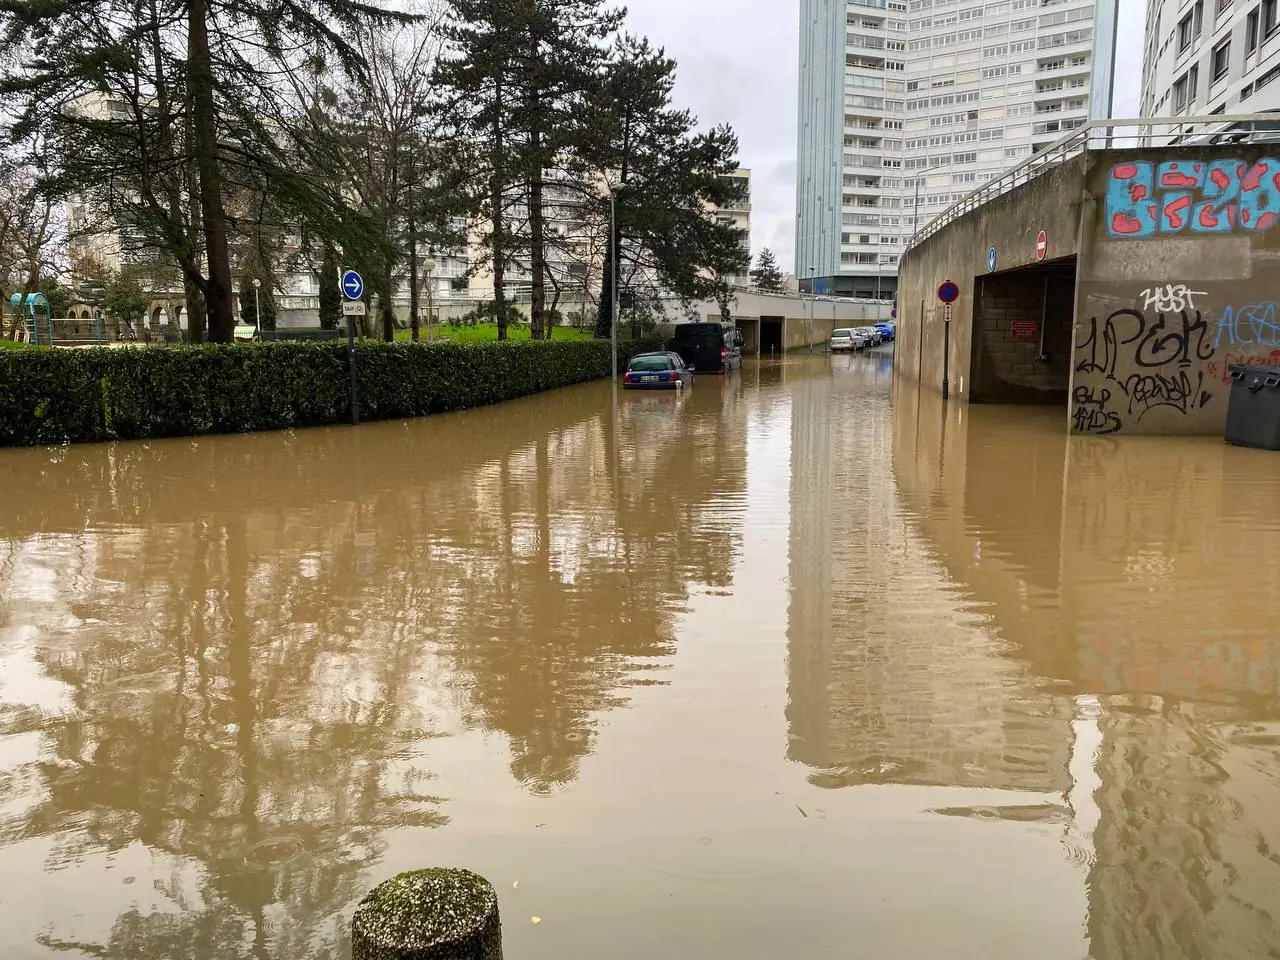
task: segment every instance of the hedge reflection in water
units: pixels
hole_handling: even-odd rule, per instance
[[[40,761],[21,765],[0,784],[21,803],[0,808],[0,845],[48,837],[50,871],[140,843],[178,858],[163,891],[168,907],[120,915],[106,944],[79,942],[55,921],[43,945],[107,957],[326,957],[340,952],[342,913],[362,894],[363,870],[378,853],[384,828],[448,823],[448,801],[433,794],[429,744],[447,714],[509,738],[512,776],[539,794],[574,779],[600,713],[625,702],[628,684],[661,682],[660,659],[672,649],[672,620],[692,583],[727,586],[739,534],[732,523],[700,522],[701,495],[736,495],[745,482],[744,441],[717,442],[718,421],[735,408],[710,391],[680,408],[689,435],[704,437],[675,456],[633,457],[675,439],[660,435],[670,421],[623,405],[617,444],[597,385],[430,421],[271,435],[6,453],[18,488],[34,492],[0,528],[0,592],[5,599],[0,655],[66,685],[64,699],[11,683],[0,690],[0,736],[30,732],[40,738]],[[178,868],[183,860],[201,864],[196,884]],[[633,464],[624,474],[610,468],[621,456]]]

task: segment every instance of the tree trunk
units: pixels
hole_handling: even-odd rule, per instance
[[[190,271],[194,269],[200,258],[199,238],[203,235],[203,225],[198,198],[198,178],[197,173],[189,158],[184,162],[189,222],[187,231],[188,241],[192,248],[193,260],[191,265],[184,264],[184,285],[189,313],[188,322],[188,343],[201,343],[205,341],[207,328],[207,303],[204,289],[208,281],[194,276]],[[188,119],[187,130],[188,153],[194,140],[193,126]]]
[[[507,307],[505,295],[504,194],[502,151],[503,147],[502,108],[502,86],[500,82],[496,86],[490,180],[490,199],[492,206],[492,243],[494,300],[499,341],[507,340]]]
[[[226,218],[222,200],[212,66],[206,20],[206,0],[190,0],[188,7],[188,74],[194,122],[195,144],[198,158],[200,204],[208,265],[208,279],[206,301],[209,339],[214,342],[229,342],[233,339],[234,325]]]
[[[409,305],[411,332],[412,342],[419,342],[420,321],[419,316],[419,274],[417,245],[416,222],[414,211],[414,201],[411,174],[411,179],[408,195],[408,230],[410,273],[410,301]]]
[[[541,340],[543,335],[545,304],[545,279],[544,214],[543,205],[544,173],[540,156],[541,138],[537,115],[537,99],[536,94],[531,98],[531,114],[533,121],[529,145],[533,158],[534,166],[530,182],[528,202],[530,242],[531,302],[530,308],[531,324],[531,340]]]
[[[599,338],[610,338],[612,328],[614,269],[613,247],[616,240],[611,224],[602,272],[601,294],[595,335]]]
[[[394,342],[395,322],[393,297],[394,279],[394,260],[389,256],[384,262],[382,284],[383,293],[380,298],[381,330],[382,339],[386,342]]]

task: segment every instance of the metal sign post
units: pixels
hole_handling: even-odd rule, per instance
[[[946,280],[938,288],[937,294],[938,298],[944,305],[944,344],[942,397],[944,401],[949,400],[949,353],[950,325],[952,317],[952,304],[959,297],[960,291],[958,285],[950,280]]]
[[[340,283],[341,292],[348,298],[343,304],[343,313],[347,321],[348,344],[348,358],[351,400],[351,425],[359,425],[359,406],[357,365],[355,343],[355,318],[366,314],[366,305],[359,299],[364,291],[363,280],[356,270],[346,270],[342,275]]]

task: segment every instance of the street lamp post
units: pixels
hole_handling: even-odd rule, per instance
[[[618,254],[619,239],[617,234],[616,211],[616,188],[606,184],[606,188],[609,192],[610,210],[611,281],[611,296],[610,301],[611,323],[610,331],[612,355],[612,378],[616,385],[617,380],[618,352],[617,332],[618,328],[619,293]]]
[[[255,329],[259,334],[261,331],[260,294],[261,279],[255,277],[252,281],[255,293]]]

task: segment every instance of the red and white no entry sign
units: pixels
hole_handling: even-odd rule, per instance
[[[1040,261],[1044,260],[1047,254],[1048,240],[1046,231],[1041,230],[1037,236],[1035,249],[1036,255],[1036,259]]]

